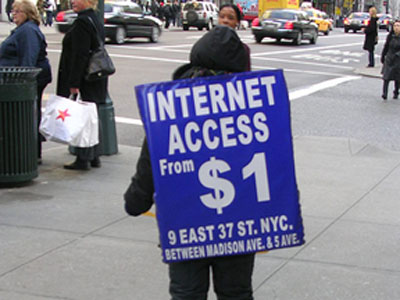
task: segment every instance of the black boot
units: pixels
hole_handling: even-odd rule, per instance
[[[95,157],[94,159],[90,161],[90,163],[91,167],[98,168],[102,167],[101,166],[101,162],[99,158],[100,157]]]
[[[89,166],[88,161],[77,158],[74,162],[70,164],[64,165],[64,168],[70,170],[89,170]]]

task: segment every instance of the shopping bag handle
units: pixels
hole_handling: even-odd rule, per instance
[[[79,93],[75,94],[70,94],[69,99],[73,100],[77,102],[81,102],[82,103],[83,101],[81,97],[81,94]]]

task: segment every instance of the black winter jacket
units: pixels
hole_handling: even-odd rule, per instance
[[[381,56],[381,60],[383,63],[383,72],[382,70],[384,80],[400,80],[400,36],[396,36],[393,31],[388,34]]]
[[[99,19],[93,9],[87,9],[78,13],[78,17],[74,22],[71,29],[65,35],[62,44],[62,51],[59,66],[57,88],[57,95],[68,97],[70,93],[69,88],[79,88],[83,100],[98,103],[104,103],[107,93],[107,78],[89,82],[84,79],[90,56],[92,51],[96,49],[99,45],[96,31],[100,34],[100,38],[104,41],[104,28],[100,23]],[[96,29],[88,18],[90,17],[96,25]]]
[[[365,39],[363,49],[366,50],[370,51],[374,51],[376,42],[377,42],[377,37],[378,33],[377,28],[377,22],[378,18],[371,17],[368,25],[365,29],[364,31],[365,35]]]

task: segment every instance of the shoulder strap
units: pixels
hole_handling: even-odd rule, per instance
[[[99,46],[103,46],[104,45],[103,41],[101,41],[99,34],[99,33],[96,26],[94,22],[90,16],[88,16],[89,21],[90,21],[93,26],[95,30],[97,39],[99,44]]]

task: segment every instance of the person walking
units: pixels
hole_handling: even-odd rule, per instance
[[[13,21],[17,26],[11,33],[2,43],[0,47],[0,66],[4,67],[8,66],[35,67],[42,69],[37,78],[37,125],[39,129],[41,117],[42,95],[45,88],[52,80],[51,67],[47,55],[47,45],[45,37],[39,28],[40,22],[40,15],[34,3],[29,0],[16,0],[12,6],[12,11]],[[42,161],[41,155],[42,149],[41,144],[44,139],[39,133],[38,138],[37,152],[38,162],[40,165]]]
[[[210,270],[212,270],[214,289],[219,299],[236,299],[249,300],[253,299],[252,276],[254,265],[255,253],[250,254],[216,257],[169,263],[169,290],[172,300],[182,300],[207,299],[209,286]],[[197,41],[190,52],[190,63],[180,67],[173,73],[173,79],[187,78],[192,77],[250,71],[250,55],[249,48],[243,44],[235,31],[240,20],[240,12],[236,5],[230,4],[221,5],[219,16],[219,24]],[[146,139],[145,138],[135,172],[130,185],[124,195],[126,212],[131,215],[137,216],[149,210],[153,204],[154,185],[149,152]]]
[[[173,19],[174,21],[174,15],[173,8],[171,4],[170,0],[167,0],[167,3],[163,5],[162,12],[163,12],[163,16],[165,19],[165,29],[168,29]]]
[[[46,18],[45,26],[52,26],[53,22],[54,15],[53,15],[56,10],[56,5],[54,0],[45,0],[45,4]]]
[[[173,25],[177,27],[181,27],[181,5],[179,1],[177,0],[175,0],[173,4],[174,13],[175,17],[174,20]]]
[[[97,0],[73,0],[72,5],[73,11],[77,13],[78,15],[71,28],[65,35],[62,42],[62,50],[58,72],[57,95],[65,97],[76,96],[80,97],[83,101],[94,102],[97,106],[105,102],[107,91],[107,78],[91,81],[85,80],[85,74],[92,51],[98,48],[98,35],[100,35],[100,39],[104,41],[104,29],[95,11],[97,4]],[[100,157],[101,149],[101,138],[100,143],[92,147],[84,148],[76,148],[76,160],[70,164],[64,165],[64,169],[77,170],[89,170],[89,165],[96,168],[101,167]],[[101,133],[101,126],[98,131]]]
[[[378,20],[376,8],[373,6],[369,8],[370,20],[369,18],[368,24],[366,28],[364,28],[365,38],[364,42],[363,49],[368,51],[368,59],[369,63],[368,63],[367,67],[374,67],[375,65],[374,55],[375,45],[376,45],[378,41],[377,20]]]
[[[394,82],[394,86],[393,99],[398,99],[399,94],[400,82],[400,20],[396,20],[393,25],[392,31],[388,34],[381,56],[381,61],[383,65],[382,73],[383,75],[383,91],[382,96],[383,100],[387,100],[389,83],[392,79]]]

